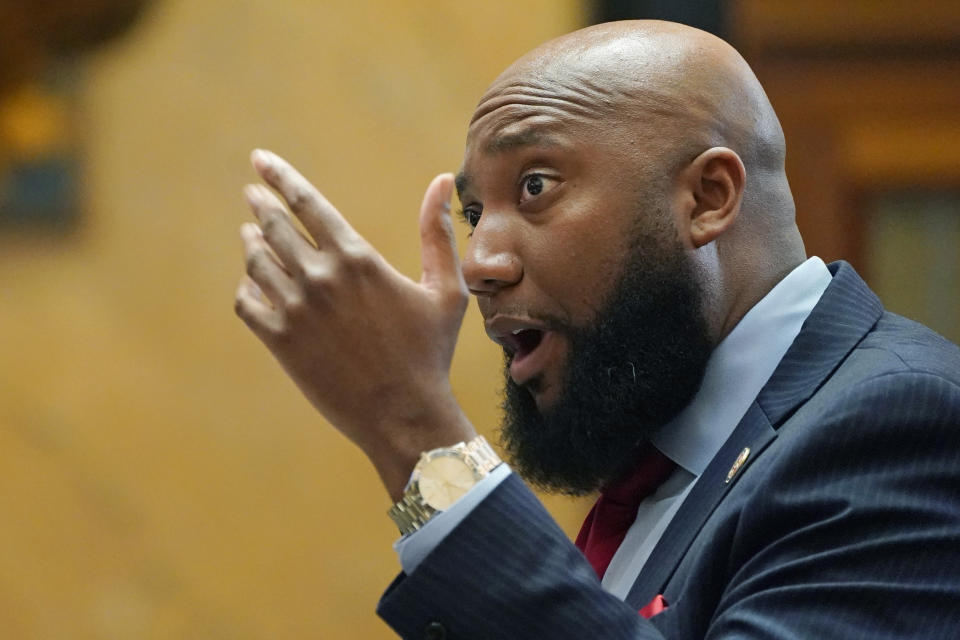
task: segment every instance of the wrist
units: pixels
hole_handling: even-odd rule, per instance
[[[382,430],[386,435],[365,448],[365,452],[378,473],[392,501],[397,502],[402,496],[414,468],[422,453],[438,448],[447,447],[473,439],[477,434],[471,423],[451,398],[451,406],[442,411],[435,410],[415,417],[395,420],[389,429]]]

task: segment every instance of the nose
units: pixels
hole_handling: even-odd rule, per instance
[[[513,244],[517,238],[511,238],[510,230],[501,225],[496,225],[486,213],[474,230],[461,264],[463,275],[472,294],[479,296],[490,296],[505,288],[516,284],[521,280],[523,273],[522,264]]]

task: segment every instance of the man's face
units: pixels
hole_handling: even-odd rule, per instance
[[[517,96],[510,85],[481,101],[469,130],[464,165],[457,182],[465,220],[474,228],[462,268],[468,285],[477,297],[488,335],[514,354],[509,368],[512,380],[530,391],[538,407],[546,410],[557,401],[569,348],[569,329],[591,325],[622,269],[636,220],[641,178],[633,172],[623,147],[631,142],[619,139],[596,122],[553,107],[522,94]]]
[[[667,167],[648,160],[657,153],[655,137],[647,138],[592,111],[560,88],[556,91],[507,81],[481,101],[469,130],[464,166],[457,183],[465,219],[474,229],[462,266],[467,284],[477,297],[488,335],[505,347],[508,371],[504,436],[519,468],[538,484],[576,493],[596,488],[624,466],[634,447],[687,403],[698,386],[710,348],[703,320],[696,272],[678,239],[670,207],[670,178]]]

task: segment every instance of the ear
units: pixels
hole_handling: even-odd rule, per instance
[[[687,194],[685,201],[689,204],[683,223],[688,238],[693,247],[698,248],[710,243],[731,227],[740,210],[746,177],[744,164],[735,152],[725,147],[714,147],[705,151],[693,160],[683,172],[682,182]]]

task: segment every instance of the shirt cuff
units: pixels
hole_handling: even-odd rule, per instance
[[[420,529],[401,538],[393,544],[403,570],[407,575],[411,574],[434,548],[461,522],[505,479],[512,473],[507,463],[501,463],[452,505],[449,509],[437,513]]]

